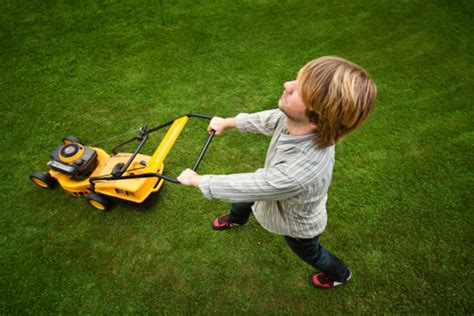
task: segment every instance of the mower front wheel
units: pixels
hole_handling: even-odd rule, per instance
[[[87,197],[87,202],[92,206],[98,210],[100,212],[106,212],[111,208],[112,204],[112,202],[107,198],[101,195],[94,193],[90,193]]]
[[[52,189],[56,184],[56,179],[51,176],[47,173],[41,172],[33,172],[30,176],[30,180],[37,185],[43,188],[48,189]]]

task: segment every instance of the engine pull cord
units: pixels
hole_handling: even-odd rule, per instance
[[[104,142],[121,137],[127,134],[129,134],[134,131],[136,131],[136,128],[132,128],[134,129],[129,129],[128,131],[111,137],[94,142],[95,143],[88,144],[88,146],[95,146]],[[141,131],[143,127],[139,127],[139,131]]]

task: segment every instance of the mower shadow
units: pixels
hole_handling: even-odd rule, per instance
[[[142,203],[137,203],[125,200],[118,199],[114,199],[114,203],[115,207],[122,207],[128,210],[138,211],[143,212],[148,212],[154,210],[152,209],[157,207],[156,206],[160,198],[160,191],[153,193]]]

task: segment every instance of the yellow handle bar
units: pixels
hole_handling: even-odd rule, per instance
[[[151,172],[156,172],[163,162],[173,146],[180,134],[189,119],[186,115],[174,121],[158,147],[149,161],[147,165],[151,170]]]

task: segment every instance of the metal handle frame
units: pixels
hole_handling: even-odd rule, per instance
[[[130,158],[120,172],[115,175],[102,176],[90,178],[91,190],[94,191],[95,183],[98,181],[110,181],[131,179],[156,177],[176,184],[181,184],[177,179],[158,173],[148,173],[137,175],[131,175],[123,176],[133,161],[134,159],[148,139],[148,135],[151,133],[173,124],[173,122],[182,117],[177,118],[151,129],[146,127],[140,130],[140,134],[116,146],[112,150],[113,155],[117,155],[117,149],[136,140],[140,140],[139,144]],[[214,129],[209,135],[197,159],[192,167],[192,171],[196,171],[206,152],[215,134]],[[212,116],[194,113],[190,113],[183,116],[193,117],[210,120],[214,117]]]

